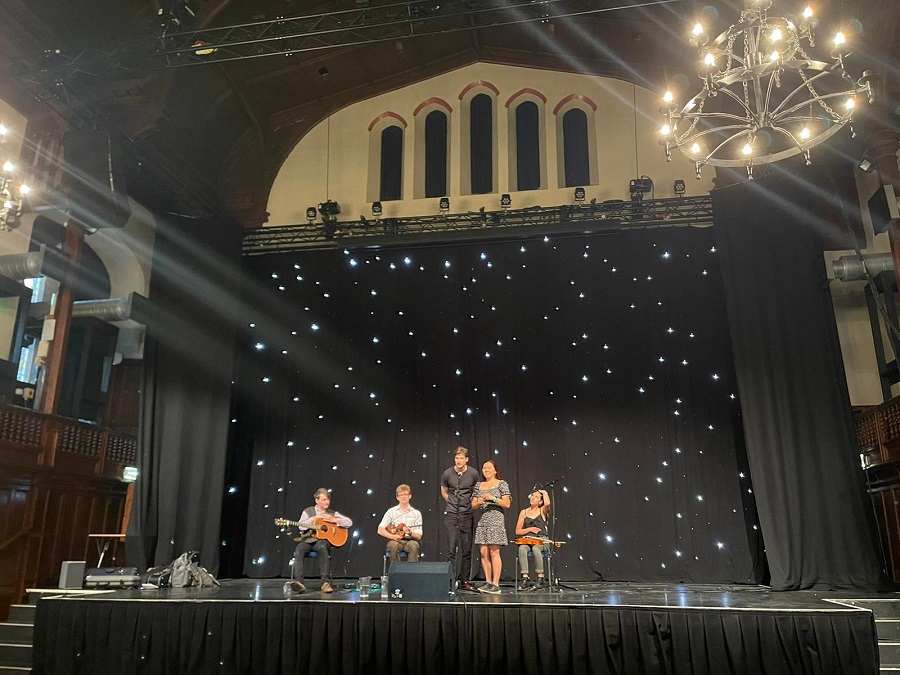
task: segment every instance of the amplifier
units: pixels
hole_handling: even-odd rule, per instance
[[[88,570],[85,579],[84,588],[141,588],[141,579],[136,567],[120,567],[118,568],[93,568]]]

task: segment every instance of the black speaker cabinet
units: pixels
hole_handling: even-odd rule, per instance
[[[453,570],[450,562],[393,562],[389,568],[388,589],[389,597],[409,601],[450,601],[453,579]]]

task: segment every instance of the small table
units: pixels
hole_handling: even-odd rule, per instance
[[[114,534],[89,534],[87,538],[96,540],[97,549],[99,558],[98,559],[97,568],[102,567],[103,559],[107,552],[111,542],[117,540],[121,542],[125,542],[125,535],[120,533],[116,533]]]

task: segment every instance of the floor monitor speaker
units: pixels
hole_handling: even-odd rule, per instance
[[[450,562],[393,562],[389,568],[388,589],[389,597],[406,601],[450,601],[453,583],[453,570]]]
[[[81,589],[83,585],[86,567],[86,561],[63,561],[58,584],[58,588],[63,589]]]

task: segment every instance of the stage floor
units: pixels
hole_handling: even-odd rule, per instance
[[[629,607],[640,608],[683,608],[713,610],[796,611],[859,611],[859,606],[853,601],[882,600],[893,597],[900,603],[900,593],[873,594],[863,597],[857,592],[815,591],[778,592],[762,586],[698,584],[659,584],[592,582],[566,582],[560,590],[517,591],[511,584],[502,585],[500,596],[459,590],[449,603],[468,603]],[[102,600],[129,600],[182,601],[186,599],[208,601],[242,601],[339,602],[392,603],[396,601],[374,592],[362,597],[356,589],[356,580],[335,580],[333,593],[321,593],[318,580],[307,581],[307,592],[294,595],[285,591],[286,579],[253,580],[221,580],[219,587],[143,589],[73,590],[63,592],[66,596]],[[38,592],[52,594],[53,588]]]
[[[35,637],[35,672],[308,672],[313,663],[323,672],[530,673],[557,672],[622,673],[877,673],[879,661],[875,619],[860,593],[805,591],[776,593],[764,587],[730,585],[610,583],[571,583],[560,591],[517,591],[509,585],[500,595],[460,592],[446,602],[417,602],[386,598],[374,592],[361,599],[354,580],[335,581],[333,594],[321,593],[315,580],[305,594],[285,593],[285,580],[222,580],[221,587],[74,591],[44,594],[38,604]],[[872,594],[869,599],[884,601],[900,594]]]

